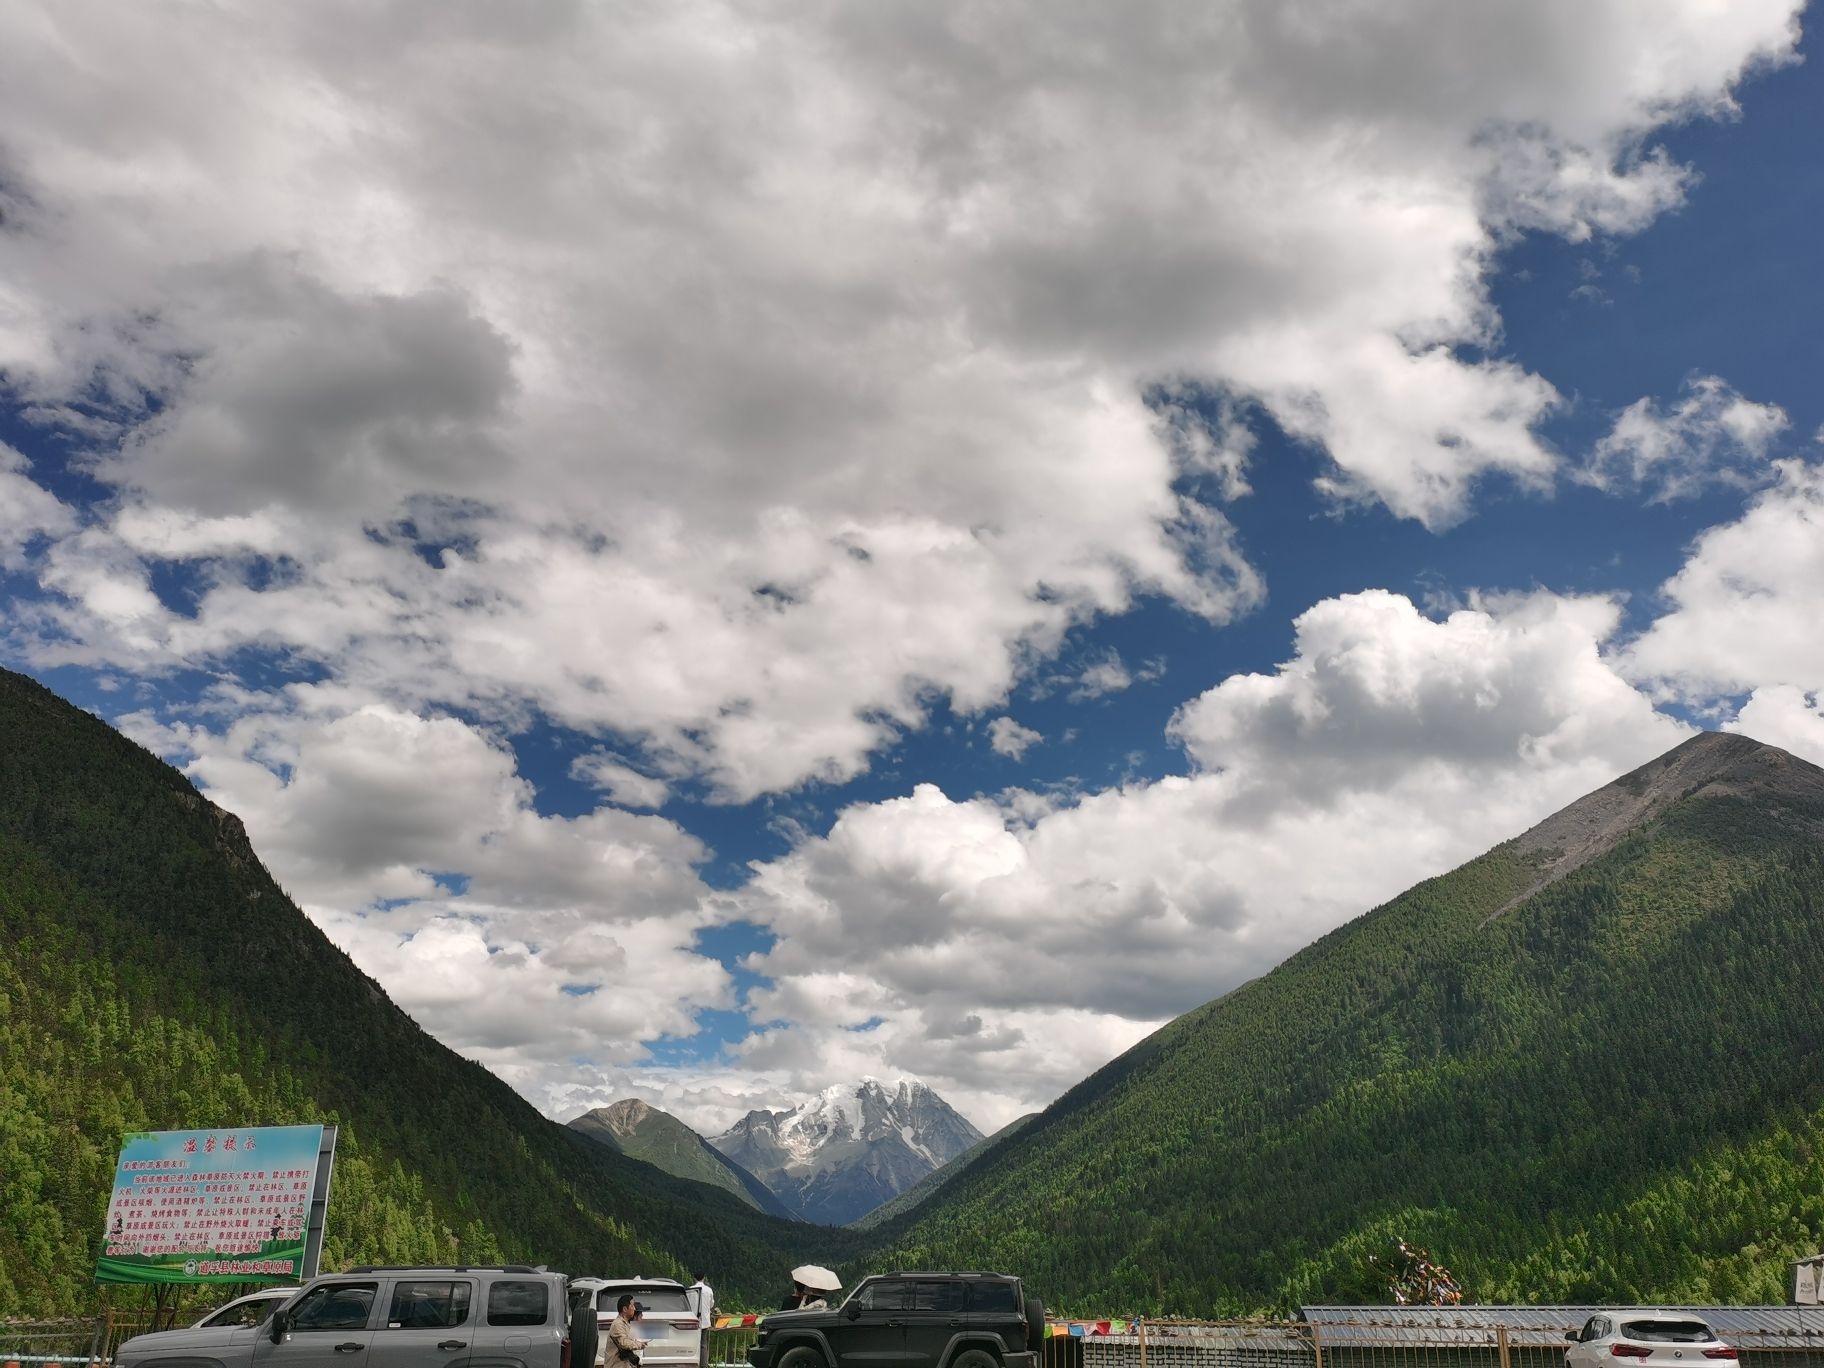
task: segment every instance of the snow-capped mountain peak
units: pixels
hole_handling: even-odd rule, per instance
[[[864,1078],[855,1083],[833,1085],[783,1112],[754,1111],[710,1144],[758,1176],[778,1196],[809,1220],[838,1224],[854,1220],[981,1140],[981,1134],[934,1092],[917,1080]]]

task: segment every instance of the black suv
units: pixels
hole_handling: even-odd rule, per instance
[[[764,1318],[759,1339],[747,1356],[751,1368],[1037,1368],[1045,1328],[1042,1305],[1024,1295],[1019,1278],[997,1273],[900,1273],[873,1276],[861,1282],[843,1304],[824,1310],[774,1312]]]

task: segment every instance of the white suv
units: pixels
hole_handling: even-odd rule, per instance
[[[643,1310],[633,1333],[649,1345],[641,1355],[641,1368],[700,1368],[703,1330],[688,1288],[673,1279],[637,1277],[615,1279],[579,1276],[570,1282],[571,1291],[588,1290],[594,1299],[600,1335],[597,1361],[611,1368],[612,1346],[606,1334],[622,1295],[631,1295]]]
[[[1707,1323],[1692,1315],[1673,1309],[1605,1309],[1590,1317],[1582,1330],[1568,1334],[1567,1368],[1711,1368],[1716,1360],[1737,1360],[1737,1350],[1721,1341]]]

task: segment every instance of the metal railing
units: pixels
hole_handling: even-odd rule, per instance
[[[97,1365],[110,1363],[117,1346],[127,1338],[157,1328],[170,1328],[168,1318],[149,1310],[110,1311],[94,1317],[27,1321],[0,1321],[0,1367],[34,1368],[38,1365]]]
[[[735,1327],[705,1332],[705,1358],[710,1368],[747,1368],[746,1353],[758,1337],[759,1329],[754,1327]]]
[[[1167,1319],[1053,1323],[1043,1344],[1040,1368],[1564,1368],[1567,1334],[1582,1324],[1444,1324],[1418,1310],[1389,1310],[1345,1321],[1210,1321]],[[1737,1349],[1742,1368],[1824,1368],[1824,1324],[1813,1330],[1736,1330],[1722,1337]],[[745,1356],[759,1330],[732,1328],[707,1332],[708,1368],[745,1368]]]
[[[1580,1326],[1440,1323],[1421,1314],[1390,1313],[1343,1321],[1220,1321],[1148,1320],[1127,1322],[1123,1333],[1115,1323],[1074,1323],[1083,1333],[1051,1333],[1045,1342],[1041,1368],[1564,1368],[1567,1334]],[[1737,1350],[1742,1368],[1824,1368],[1824,1326],[1816,1330],[1738,1330],[1721,1336]],[[1719,1368],[1705,1360],[1702,1368]]]
[[[1565,1334],[1578,1326],[1447,1323],[1414,1311],[1389,1311],[1346,1321],[1203,1321],[1164,1319],[1053,1323],[1043,1345],[1040,1368],[1564,1368]],[[41,1368],[45,1365],[106,1366],[122,1340],[154,1328],[156,1312],[142,1309],[112,1312],[84,1319],[0,1322],[0,1368]],[[1739,1352],[1741,1368],[1824,1368],[1824,1318],[1815,1329],[1741,1329],[1722,1335]],[[746,1368],[746,1353],[760,1334],[758,1327],[734,1327],[704,1332],[706,1368]]]

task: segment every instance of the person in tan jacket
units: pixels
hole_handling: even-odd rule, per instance
[[[604,1368],[639,1368],[639,1353],[647,1347],[648,1341],[638,1338],[632,1329],[639,1316],[639,1306],[631,1294],[623,1294],[617,1303],[617,1313],[610,1325],[602,1346]]]

